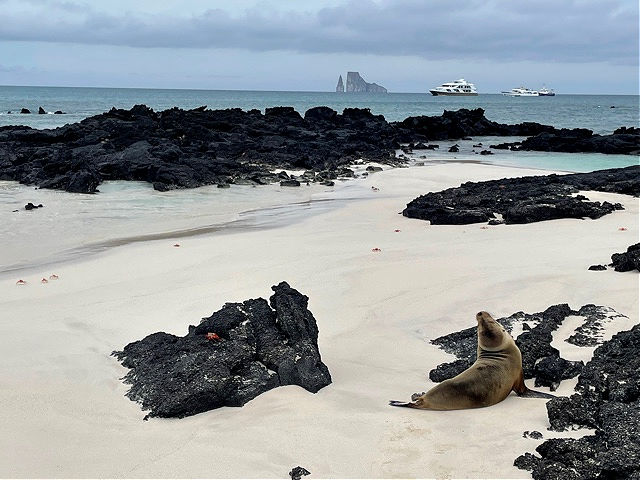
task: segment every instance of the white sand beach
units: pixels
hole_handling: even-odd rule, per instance
[[[549,432],[544,400],[510,397],[497,405],[483,409],[441,412],[391,408],[387,403],[430,388],[429,370],[453,358],[428,342],[438,336],[475,325],[475,312],[486,309],[497,318],[519,311],[534,313],[563,302],[575,309],[590,303],[607,306],[628,317],[611,322],[609,336],[638,322],[638,273],[588,272],[589,265],[609,263],[611,255],[638,241],[639,199],[621,195],[587,192],[589,199],[622,203],[625,208],[596,220],[561,220],[519,225],[432,226],[399,214],[408,202],[420,194],[474,181],[537,174],[541,171],[466,163],[384,170],[360,181],[365,187],[376,186],[379,194],[279,227],[136,242],[64,262],[0,274],[0,425],[0,477],[204,477],[283,478],[298,464],[311,472],[310,478],[530,478],[529,473],[513,467],[514,459],[543,441],[522,437],[524,430],[538,430],[546,437],[584,434]],[[179,335],[227,302],[271,296],[270,286],[285,281],[305,295],[318,324],[320,351],[334,382],[314,395],[294,385],[271,390],[240,408],[223,408],[182,419],[144,419],[141,407],[124,396],[127,386],[120,380],[127,372],[110,353],[151,333],[163,331]],[[592,351],[557,342],[570,359],[589,358]],[[566,381],[556,393],[569,395],[575,382]],[[40,279],[53,274],[60,278],[41,285]],[[17,279],[29,282],[17,287]]]

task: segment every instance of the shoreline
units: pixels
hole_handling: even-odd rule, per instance
[[[316,477],[482,477],[531,478],[512,464],[517,456],[533,449],[539,442],[521,437],[524,430],[541,430],[545,436],[581,436],[584,431],[557,434],[545,431],[548,424],[544,400],[511,397],[491,408],[452,412],[420,412],[389,408],[386,402],[429,387],[428,370],[453,358],[427,341],[473,325],[475,312],[485,309],[498,318],[518,311],[537,312],[557,303],[568,303],[573,309],[589,303],[610,306],[630,319],[612,324],[607,336],[638,319],[637,273],[589,272],[587,267],[623,250],[638,237],[638,198],[590,191],[590,200],[623,202],[626,208],[595,220],[557,220],[521,225],[502,225],[482,229],[480,225],[432,226],[397,214],[415,195],[456,186],[463,182],[523,175],[522,169],[472,164],[453,164],[419,168],[395,168],[364,178],[363,187],[378,186],[381,194],[270,229],[184,237],[178,249],[163,240],[139,242],[31,273],[35,280],[54,269],[61,279],[46,285],[15,286],[14,275],[0,274],[0,307],[8,320],[0,324],[0,337],[6,356],[1,372],[6,434],[0,441],[0,448],[17,453],[0,461],[2,476],[27,477],[284,477],[296,464],[308,469]],[[335,382],[314,395],[296,387],[283,387],[267,392],[240,408],[224,408],[179,420],[152,419],[143,423],[140,406],[123,396],[127,388],[119,379],[127,372],[109,353],[158,330],[181,335],[186,329],[227,302],[269,295],[269,287],[283,280],[309,297],[309,308],[318,322],[320,352]],[[570,394],[571,381],[564,381],[557,394]],[[487,459],[485,445],[490,443],[496,454]],[[459,452],[464,451],[469,461],[461,464]],[[215,448],[214,461],[204,461]]]
[[[249,208],[232,213],[231,218],[222,220],[216,223],[199,223],[172,230],[167,224],[161,230],[157,224],[152,231],[146,231],[150,226],[145,226],[139,234],[127,235],[123,230],[121,235],[112,237],[106,240],[85,241],[60,249],[54,250],[35,261],[4,264],[0,263],[0,277],[22,271],[29,272],[49,266],[53,267],[61,262],[76,262],[128,244],[158,240],[175,240],[204,235],[239,233],[253,230],[277,228],[301,221],[310,214],[315,215],[342,207],[351,202],[371,200],[372,196],[385,197],[385,192],[371,193],[377,173],[365,177],[361,176],[365,163],[356,170],[357,178],[342,180],[335,188],[311,191],[304,191],[308,187],[293,188],[268,185],[254,187],[262,190],[261,195]],[[425,168],[450,165],[482,165],[499,170],[520,169],[526,176],[567,173],[559,170],[536,169],[525,167],[492,164],[480,161],[460,159],[449,160],[445,159],[428,162],[423,165],[410,164],[405,167],[385,167],[385,169],[402,168]],[[83,208],[75,203],[79,199],[76,195],[63,192],[57,192],[64,203],[69,202],[68,210]],[[47,206],[48,198],[39,198],[37,190],[30,194],[25,189],[23,202],[28,198],[36,198],[35,203],[43,203]],[[201,187],[203,198],[208,196],[225,195],[226,191],[213,190],[207,194],[208,187]],[[276,194],[281,191],[289,195],[289,199],[284,204],[278,201]],[[154,191],[142,184],[142,189],[139,194],[144,198]],[[234,194],[244,196],[252,195],[245,186],[240,186],[240,190]],[[43,232],[26,234],[30,236],[35,235],[40,243],[38,249],[42,248]],[[173,191],[173,195],[188,195],[196,190]],[[89,211],[82,212],[85,216],[99,215],[101,210]],[[51,214],[46,208],[41,212],[35,214],[46,217]],[[412,157],[411,162],[423,162],[418,157]],[[116,181],[113,185],[129,183],[125,181]],[[14,228],[22,231],[25,227],[18,226]],[[95,231],[92,236],[99,235],[101,231]],[[32,188],[16,184],[17,187]],[[40,189],[40,194],[48,191]],[[55,212],[56,217],[61,213]],[[130,188],[127,184],[124,188]]]

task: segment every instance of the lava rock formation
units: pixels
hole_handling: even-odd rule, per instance
[[[307,308],[308,298],[289,286],[285,281],[271,288],[275,292],[268,302],[263,298],[249,300],[239,303],[229,303],[196,326],[190,326],[187,336],[180,337],[162,332],[152,334],[139,341],[128,344],[124,349],[113,353],[130,371],[123,380],[132,386],[126,395],[132,400],[139,402],[144,410],[150,410],[147,417],[183,417],[225,406],[240,406],[264,392],[282,385],[298,385],[313,393],[330,384],[331,377],[328,369],[321,359],[317,344],[318,330],[315,318]]]

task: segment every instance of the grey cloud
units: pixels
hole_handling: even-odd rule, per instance
[[[201,48],[236,48],[258,51],[282,50],[303,53],[339,53],[417,56],[433,60],[462,59],[509,61],[605,62],[634,65],[638,64],[638,5],[636,0],[588,0],[523,2],[510,0],[459,0],[452,2],[428,2],[417,0],[381,1],[353,0],[340,6],[320,9],[315,12],[278,12],[255,8],[235,17],[221,9],[211,9],[194,16],[173,17],[154,15],[107,14],[89,7],[68,2],[32,2],[40,7],[39,19],[49,19],[48,23],[6,10],[0,26],[0,40],[54,42],[142,47]]]

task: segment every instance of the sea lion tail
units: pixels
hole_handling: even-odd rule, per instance
[[[402,407],[411,408],[418,408],[416,404],[412,402],[404,402],[392,400],[388,402],[390,406]]]
[[[555,395],[550,394],[533,390],[527,388],[524,392],[517,394],[521,397],[530,398],[543,398],[547,399],[556,398]]]

